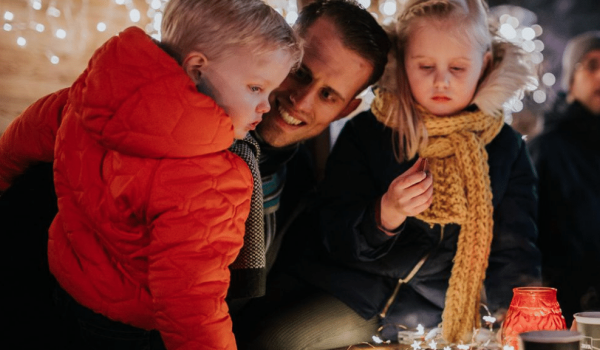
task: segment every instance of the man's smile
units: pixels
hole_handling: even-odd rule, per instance
[[[301,124],[303,122],[302,121],[293,117],[281,106],[279,106],[278,109],[280,115],[284,122],[290,125],[296,126]]]

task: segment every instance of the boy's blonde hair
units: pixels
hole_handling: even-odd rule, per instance
[[[302,46],[298,36],[279,13],[261,0],[170,0],[166,6],[162,23],[161,43],[180,63],[185,56],[193,51],[201,52],[213,61],[231,53],[234,49],[245,48],[250,49],[252,54],[257,55],[280,49],[288,50],[297,67],[302,57]]]
[[[388,118],[397,118],[398,144],[399,154],[395,154],[399,160],[413,158],[417,153],[427,142],[427,132],[417,110],[417,104],[413,97],[404,65],[404,50],[407,45],[411,33],[423,25],[422,20],[434,21],[434,25],[451,24],[443,27],[457,32],[458,36],[478,45],[481,49],[483,55],[487,51],[491,50],[493,36],[487,20],[488,9],[483,0],[410,0],[399,15],[395,27],[388,29],[392,42],[392,47],[390,55],[395,55],[388,61],[397,66],[387,68],[393,75],[385,75],[381,82],[381,87],[395,95],[392,107],[388,111]],[[487,69],[485,74],[490,73]]]

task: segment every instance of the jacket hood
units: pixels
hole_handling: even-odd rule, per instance
[[[234,141],[233,126],[230,119],[214,100],[198,92],[193,82],[179,64],[138,27],[130,27],[108,41],[94,53],[86,69],[73,85],[69,97],[76,115],[90,136],[105,147],[127,155],[154,158],[179,158],[201,155],[227,149]]]
[[[493,56],[490,69],[491,69],[478,88],[473,99],[472,103],[476,105],[486,114],[492,115],[503,109],[503,104],[513,97],[521,90],[529,86],[535,86],[535,75],[531,66],[526,63],[520,48],[510,42],[500,41],[495,41],[492,46]]]

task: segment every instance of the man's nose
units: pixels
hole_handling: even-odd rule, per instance
[[[294,90],[290,92],[290,100],[293,105],[294,109],[302,111],[309,111],[313,104],[315,96],[317,92],[314,85],[306,85],[304,86],[297,86]]]

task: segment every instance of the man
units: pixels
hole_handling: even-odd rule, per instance
[[[264,227],[266,258],[266,273],[273,267],[283,238],[292,221],[299,215],[306,204],[307,195],[316,184],[312,161],[302,142],[320,134],[334,121],[345,117],[357,108],[362,101],[355,96],[380,78],[384,69],[390,44],[385,33],[372,16],[354,1],[334,0],[326,1],[320,0],[307,5],[300,13],[295,28],[304,40],[305,54],[300,68],[288,76],[281,85],[270,97],[271,111],[266,113],[253,136],[259,141],[261,156],[259,163],[262,180],[264,200]],[[230,297],[255,297],[263,294],[264,277],[248,278],[242,285],[253,285],[255,288],[245,288],[243,293],[231,294],[238,289],[239,276],[233,271]],[[230,304],[234,310],[239,307],[238,302],[233,299]]]
[[[575,37],[569,41],[563,54],[562,77],[562,86],[566,93],[560,95],[552,111],[546,115],[543,133],[531,141],[529,146],[539,177],[538,245],[542,253],[542,272],[544,284],[557,288],[557,297],[568,326],[572,323],[574,313],[586,310],[600,310],[600,235],[597,230],[600,225],[600,176],[600,81],[600,31],[592,31]]]

